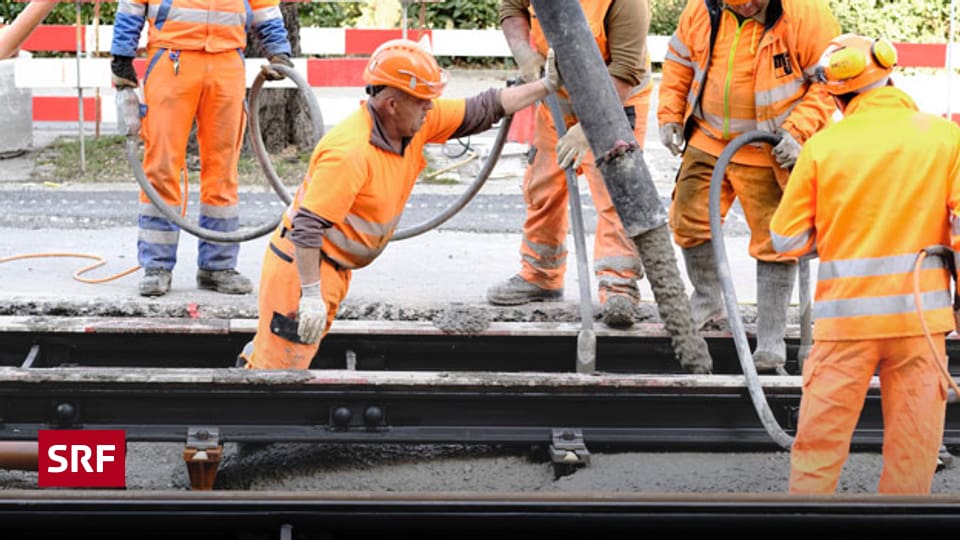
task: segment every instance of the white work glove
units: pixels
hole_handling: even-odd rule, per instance
[[[557,160],[558,165],[563,169],[573,166],[574,171],[579,168],[586,153],[589,149],[589,143],[584,133],[580,123],[578,122],[569,128],[567,132],[558,141],[556,146]]]
[[[801,146],[790,132],[782,128],[777,130],[777,134],[781,136],[781,141],[772,149],[772,153],[778,165],[785,169],[790,169],[795,165],[801,150]]]
[[[320,280],[311,284],[301,286],[301,297],[298,310],[298,334],[303,343],[317,343],[321,340],[327,321],[327,307],[321,293]]]
[[[531,48],[524,48],[524,51],[518,51],[519,55],[514,56],[519,68],[522,82],[526,83],[535,81],[539,79],[546,60],[543,55]]]
[[[562,80],[559,72],[557,68],[554,50],[552,48],[548,50],[548,52],[546,59],[544,75],[540,80],[540,81],[549,93],[554,93],[562,84]]]
[[[682,147],[684,143],[684,139],[682,127],[679,123],[672,122],[660,126],[660,136],[662,144],[675,156],[682,154]]]

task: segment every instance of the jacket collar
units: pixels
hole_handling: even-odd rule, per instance
[[[844,116],[850,116],[859,112],[883,108],[891,109],[892,108],[909,109],[915,111],[919,110],[914,100],[905,92],[893,86],[886,86],[879,88],[873,89],[856,96],[849,104],[846,109]]]

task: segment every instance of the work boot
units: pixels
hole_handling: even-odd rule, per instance
[[[690,298],[691,310],[693,317],[695,328],[699,330],[712,323],[719,324],[727,317],[721,293],[721,286],[711,240],[700,245],[682,250],[688,276],[694,289]]]
[[[252,284],[250,280],[235,270],[234,269],[220,270],[212,270],[198,269],[196,277],[198,288],[213,290],[221,293],[230,294],[249,294],[252,290]]]
[[[636,303],[630,296],[623,294],[608,294],[601,308],[601,317],[604,324],[612,328],[619,328],[624,329],[632,327],[635,321],[636,309]]]
[[[162,296],[169,292],[171,283],[171,271],[160,268],[146,268],[139,284],[139,295],[147,297],[153,297]]]
[[[796,263],[776,263],[757,261],[757,346],[753,356],[757,372],[774,372],[785,375],[786,349],[785,336],[787,311],[796,275]]]
[[[487,298],[490,304],[508,306],[520,305],[536,301],[558,301],[563,299],[563,289],[544,289],[527,281],[518,275],[515,275],[505,281],[491,286],[487,292]]]

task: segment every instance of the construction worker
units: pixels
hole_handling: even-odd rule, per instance
[[[113,80],[117,89],[139,86],[133,63],[144,22],[150,22],[147,44],[147,66],[143,87],[146,109],[140,130],[144,143],[143,168],[147,178],[171,208],[179,209],[182,203],[181,176],[186,174],[186,144],[195,119],[201,164],[199,226],[224,233],[239,230],[238,197],[238,164],[244,131],[245,69],[244,55],[248,30],[256,32],[270,62],[291,66],[291,49],[277,0],[221,0],[215,3],[190,0],[119,0],[111,48]],[[138,288],[141,295],[151,297],[164,295],[170,290],[171,274],[177,259],[179,227],[165,217],[141,191],[139,213],[138,261],[145,271]],[[229,294],[245,294],[253,291],[250,280],[235,270],[240,245],[200,241],[198,245],[197,287]],[[263,68],[267,80],[282,79],[282,75],[268,65]]]
[[[839,26],[824,0],[689,0],[670,40],[663,68],[657,113],[662,143],[675,155],[683,155],[670,207],[670,223],[676,243],[681,247],[689,279],[692,283],[691,306],[697,328],[724,323],[726,317],[711,239],[709,219],[709,186],[714,167],[728,142],[744,132],[761,130],[781,135],[781,142],[771,149],[769,145],[745,145],[734,155],[723,176],[720,212],[724,218],[735,199],[739,199],[751,232],[749,254],[757,260],[757,345],[752,356],[758,371],[785,373],[786,347],[784,339],[787,310],[796,274],[795,259],[776,253],[769,242],[769,222],[803,142],[829,122],[835,108],[823,87],[811,85],[810,76],[828,42],[839,33]]]
[[[415,42],[398,38],[381,44],[372,54],[362,74],[369,100],[324,136],[313,152],[307,174],[265,251],[259,291],[259,321],[256,335],[239,356],[246,367],[266,369],[307,369],[347,293],[352,271],[370,264],[388,245],[419,174],[427,166],[423,156],[424,145],[483,132],[504,116],[511,114],[557,90],[560,81],[551,56],[544,76],[538,81],[503,89],[490,89],[467,99],[440,99],[448,78],[431,53]]]
[[[635,245],[625,232],[565,89],[561,89],[557,97],[565,116],[566,134],[559,141],[549,108],[543,103],[536,110],[534,136],[523,184],[523,192],[527,210],[520,250],[520,273],[488,288],[487,300],[494,305],[520,305],[535,301],[557,301],[562,299],[567,256],[566,241],[569,223],[568,191],[564,169],[570,167],[587,177],[598,218],[594,246],[594,269],[597,276],[602,319],[609,327],[628,327],[633,324],[640,296],[637,280],[642,277],[642,265]],[[652,87],[647,42],[650,15],[649,0],[581,0],[580,4],[608,68],[610,79],[624,106],[640,147],[644,144]],[[525,81],[535,80],[539,75],[549,45],[529,0],[503,0],[500,7],[500,20],[504,34]]]
[[[20,47],[26,40],[32,32],[57,5],[57,0],[32,0],[9,25],[0,29],[0,59],[10,58],[16,55]]]
[[[944,428],[947,381],[940,375],[937,361],[945,365],[945,335],[954,329],[949,263],[938,256],[923,260],[918,292],[914,290],[914,266],[922,249],[941,244],[960,251],[960,129],[955,123],[920,111],[909,95],[893,86],[890,76],[896,61],[896,49],[889,41],[845,34],[832,41],[822,56],[820,75],[844,118],[806,141],[770,227],[775,249],[784,255],[797,257],[814,252],[820,259],[815,296],[813,348],[803,367],[803,388],[796,437],[792,448],[789,490],[793,493],[834,493],[873,374],[879,372],[884,427],[883,467],[878,486],[881,493],[929,494]],[[929,345],[913,297],[922,293],[923,317],[933,338]]]

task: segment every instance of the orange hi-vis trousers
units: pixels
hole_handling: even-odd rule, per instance
[[[199,223],[201,227],[223,232],[239,230],[238,197],[238,166],[244,128],[245,72],[244,59],[238,51],[208,53],[203,51],[151,49],[148,54],[148,71],[143,83],[146,110],[141,129],[144,145],[144,173],[166,203],[179,211],[182,202],[181,175],[186,173],[186,145],[195,119],[201,166]],[[157,211],[141,191],[138,250],[141,267],[172,269],[176,261],[179,228]],[[222,270],[236,268],[238,244],[220,244],[199,240],[198,267],[210,270]]]
[[[252,352],[246,349],[242,355],[250,369],[308,369],[320,346],[320,342],[311,344],[300,343],[296,333],[298,307],[301,294],[299,277],[294,257],[295,247],[286,235],[286,230],[282,223],[272,235],[264,256],[260,281],[258,303],[258,327],[252,343]],[[338,270],[324,259],[320,265],[321,293],[327,305],[327,321],[323,336],[327,334],[342,301],[346,296],[352,274],[350,270]]]
[[[730,163],[725,172],[720,194],[721,218],[725,218],[735,199],[739,199],[751,232],[749,254],[756,259],[768,262],[793,262],[795,258],[782,256],[774,250],[769,230],[769,224],[782,196],[783,191],[773,168]],[[709,201],[710,181],[719,158],[689,145],[684,152],[669,212],[670,225],[677,245],[682,248],[692,248],[710,240]]]
[[[549,109],[542,104],[537,107],[533,144],[536,154],[524,173],[523,192],[527,208],[523,239],[520,246],[521,266],[520,277],[546,290],[563,288],[567,254],[565,239],[569,229],[569,198],[565,173],[557,164],[556,147],[558,139]],[[625,294],[635,297],[639,294],[635,282],[641,275],[642,270],[635,244],[626,234],[592,154],[589,150],[581,165],[581,171],[586,176],[598,217],[594,246],[594,269],[597,276],[601,304],[605,301],[608,294]],[[645,138],[652,84],[629,98],[627,105],[633,105],[637,117],[634,132],[641,149]],[[567,116],[567,128],[577,122],[575,117]]]
[[[790,492],[798,494],[834,494],[842,468],[848,457],[851,439],[862,410],[871,379],[878,368],[884,429],[883,450],[883,466],[877,491],[886,494],[929,494],[935,471],[944,428],[947,385],[935,363],[942,360],[936,360],[924,336],[842,341],[816,341],[803,367],[803,386],[797,431],[791,454]],[[945,333],[933,335],[940,359],[945,359]]]

